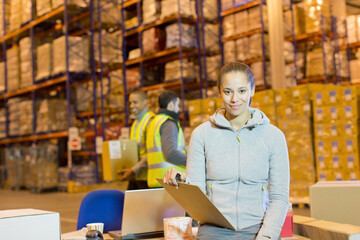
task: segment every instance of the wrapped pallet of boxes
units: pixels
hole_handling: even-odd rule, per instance
[[[224,49],[223,47],[224,55],[224,63],[234,62],[236,59],[236,48],[235,41],[226,41],[224,44]]]
[[[223,11],[233,8],[234,6],[233,0],[221,0],[221,10]]]
[[[143,54],[149,54],[161,51],[165,49],[166,41],[166,33],[163,29],[159,28],[152,28],[145,30],[143,33],[142,42],[143,50]]]
[[[235,23],[235,15],[231,14],[232,15],[225,16],[223,19],[222,25],[223,27],[223,36],[224,38],[232,36],[236,34],[235,29],[236,24]]]
[[[101,62],[105,64],[117,64],[122,63],[123,59],[122,54],[122,38],[119,36],[121,32],[117,31],[112,33],[108,33],[104,29],[101,34],[101,47],[102,53],[101,58]],[[100,62],[99,55],[99,34],[97,31],[94,35],[94,46],[98,46],[94,48],[95,61]],[[89,54],[89,52],[86,53]]]
[[[247,37],[242,38],[238,39],[235,41],[236,45],[236,60],[242,62],[243,62],[250,59],[251,58],[249,52],[249,38]]]
[[[180,1],[176,0],[162,0],[161,3],[161,19],[166,18],[164,17],[170,16],[174,14],[179,14],[187,16],[194,16],[196,15],[195,10],[195,1],[193,0],[184,0]]]
[[[123,74],[122,69],[110,72],[109,85],[109,89],[110,91],[106,98],[107,105],[110,110],[117,110],[123,108],[124,108],[125,104],[123,80]]]
[[[80,8],[84,8],[89,6],[89,3],[85,1],[81,0],[68,0],[67,3],[70,6],[76,6]],[[64,5],[64,0],[51,0],[52,9],[55,9],[63,5]]]
[[[143,68],[143,84],[144,86],[148,86],[161,83],[162,81],[163,83],[164,74],[163,76],[164,70],[165,65],[156,65],[154,66],[148,66]]]
[[[360,59],[353,59],[349,61],[350,67],[350,69],[351,83],[354,84],[360,83]]]
[[[8,127],[9,135],[12,136],[20,135],[20,128],[21,128],[20,124],[20,120],[21,110],[19,107],[22,100],[21,98],[13,98],[8,100],[8,117],[9,125]]]
[[[5,149],[5,164],[7,172],[8,178],[8,185],[11,189],[18,190],[25,186],[25,174],[24,169],[25,171],[24,159],[22,158],[21,151],[21,147],[17,145],[15,145]]]
[[[257,92],[252,98],[251,101],[251,107],[253,107],[259,109],[264,112],[267,117],[269,118],[271,123],[275,125],[277,121],[276,116],[275,107],[274,90],[268,89],[270,90],[265,90]]]
[[[161,1],[159,0],[143,0],[142,8],[143,10],[143,24],[145,24],[145,25],[156,21],[156,20],[160,19],[161,11]]]
[[[100,9],[101,17],[100,15],[102,27],[107,27],[105,28],[114,27],[118,25],[121,24],[121,11],[119,11],[119,6],[121,2],[118,0],[114,0],[110,1],[106,0],[98,0],[94,1],[94,13],[95,21],[99,20],[98,19],[98,7],[100,7]]]
[[[216,20],[218,17],[218,5],[216,0],[204,0],[203,7],[203,13],[205,18],[209,20]]]
[[[217,80],[218,73],[221,67],[221,57],[220,55],[216,55],[214,56],[210,56],[206,57],[206,61],[207,79],[205,80],[216,82]]]
[[[249,18],[248,11],[244,10],[246,11],[241,11],[234,14],[235,16],[235,23],[240,23],[242,24],[237,24],[235,28],[235,34],[241,34],[249,31],[248,26],[249,28]]]
[[[253,7],[249,9],[248,18],[252,21],[249,21],[248,30],[250,31],[263,28],[263,29],[267,30],[268,28],[268,20],[267,9],[266,5],[262,5],[260,9],[260,6]],[[262,23],[263,21],[263,25]]]
[[[7,69],[7,91],[10,92],[19,89],[20,81],[20,60],[19,47],[17,46],[13,46],[12,48],[7,50],[6,52],[7,60],[7,65],[6,63]]]
[[[346,42],[341,42],[346,35],[346,23],[345,25],[347,15],[346,4],[346,0],[339,0],[337,1],[330,1],[330,12],[331,16],[336,16],[336,17],[332,19],[332,24],[333,29],[336,29],[337,34],[339,34],[340,39],[339,37],[340,45],[346,44],[344,43]]]
[[[217,24],[206,24],[205,27],[205,46],[207,50],[208,51],[212,51],[210,52],[216,53],[220,52],[219,33],[219,25]]]
[[[20,104],[21,113],[19,117],[20,127],[20,133],[21,135],[25,135],[32,134],[33,132],[33,102],[32,100],[28,100],[26,101],[22,101]]]
[[[305,3],[304,9],[306,13],[312,13],[310,14],[306,14],[305,17],[305,23],[306,33],[311,33],[319,31],[323,29],[327,32],[331,30],[331,26],[330,5],[330,1],[326,0],[319,1],[315,0],[306,0]]]
[[[351,16],[347,16],[346,20],[347,28],[347,38],[349,43],[355,43],[359,41],[360,41],[360,15],[349,15]]]
[[[5,66],[4,62],[0,62],[0,93],[5,91]]]
[[[89,82],[87,83],[79,84],[78,87],[75,88],[75,97],[76,101],[75,108],[77,112],[81,112],[90,111],[92,110],[91,105],[90,103],[93,97],[92,88],[90,88],[90,84]]]
[[[167,82],[174,81],[182,79],[188,82],[193,81],[197,78],[197,67],[191,60],[187,59],[183,59],[182,64],[180,60],[177,60],[169,62],[165,64],[165,77],[164,81]],[[182,70],[181,72],[181,68],[182,66]]]
[[[249,37],[249,43],[248,56],[250,59],[262,57],[269,57],[269,41],[267,33],[262,36],[262,34],[261,33],[257,33],[255,34],[254,34]],[[262,46],[263,42],[262,43],[263,39],[264,36],[265,56],[263,56]]]
[[[284,33],[284,37],[288,38],[291,37],[292,39],[293,30],[292,25],[292,16],[293,14],[291,10],[286,10],[288,11],[284,11],[283,15]]]
[[[31,21],[32,19],[32,0],[21,0],[21,9],[22,13],[21,14],[21,20],[22,24],[25,24]]]
[[[182,46],[183,47],[196,47],[196,38],[195,29],[194,25],[185,24],[181,24],[180,26],[176,23],[166,26],[166,48],[178,47]],[[181,30],[181,34],[180,36],[180,32]]]
[[[51,11],[51,0],[36,0],[36,13],[38,17],[43,15]]]
[[[55,75],[66,72],[66,55],[68,55],[69,67],[68,71],[76,73],[89,73],[89,39],[87,38],[71,36],[68,37],[68,42],[69,46],[71,46],[69,51],[66,51],[66,38],[67,37],[63,36],[58,38],[53,41],[53,52],[52,56],[53,62],[53,66],[52,75]]]
[[[317,48],[311,49],[308,53],[306,57],[306,74],[308,78],[313,77],[319,76],[323,76],[325,72],[325,69],[328,75],[333,75],[334,73],[333,54],[334,50],[331,44],[327,42],[324,42],[324,53],[322,48]],[[324,66],[324,62],[323,60],[325,54],[326,68],[326,70]]]
[[[36,64],[37,62],[36,81],[37,81],[45,79],[50,77],[51,76],[53,64],[52,63],[52,45],[51,43],[47,43],[40,46],[36,48],[37,54],[36,52],[37,59]]]
[[[133,89],[139,87],[140,87],[140,81],[141,77],[139,71],[140,70],[136,68],[134,69],[127,69],[126,72],[126,82],[128,89]]]
[[[21,28],[20,27],[22,23],[22,15],[21,17],[22,11],[22,0],[13,0],[11,1],[10,2],[10,18],[9,31],[11,32],[19,28]]]
[[[24,88],[32,85],[33,83],[33,69],[34,69],[33,65],[32,56],[31,39],[28,37],[21,39],[19,43],[20,50],[21,74],[20,88]]]
[[[265,76],[264,74],[264,64],[262,61],[258,61],[251,64],[250,67],[252,70],[254,74],[254,79],[256,87],[257,86],[264,86],[266,81],[267,86],[271,86],[271,77],[270,66],[270,62],[266,61],[265,64]],[[265,80],[264,78],[265,77]]]
[[[148,101],[148,105],[150,110],[154,112],[157,112],[159,108],[158,101],[159,96],[161,92],[161,90],[149,90],[148,92],[147,90]]]
[[[40,133],[41,132],[58,131],[62,131],[67,129],[67,101],[60,99],[46,99],[38,101],[37,114],[37,121],[36,132]]]
[[[0,4],[2,7],[0,9],[0,23],[1,21],[0,28],[0,37],[4,36],[4,30],[5,30],[7,34],[9,30],[9,26],[10,12],[10,0],[1,0],[0,3]],[[5,23],[4,25],[3,20],[5,17]],[[5,11],[4,13],[3,8]],[[4,8],[3,7],[4,5]]]
[[[0,110],[0,138],[5,138],[6,136],[6,119],[5,110],[6,109],[2,108]]]

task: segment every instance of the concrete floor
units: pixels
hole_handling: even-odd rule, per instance
[[[27,208],[31,208],[44,210],[58,212],[60,213],[60,217],[61,231],[63,233],[74,231],[76,230],[77,220],[78,216],[78,212],[81,202],[83,198],[88,192],[76,193],[72,193],[72,194],[60,192],[41,193],[41,194],[32,193],[27,190],[16,191],[8,190],[0,190],[0,210],[16,209]],[[123,190],[127,187],[126,182],[121,184],[105,185],[101,185],[97,188],[102,188],[106,189],[113,188]],[[303,208],[298,208],[294,207],[293,209],[295,214],[300,215],[306,216],[310,216],[310,209],[305,207]]]

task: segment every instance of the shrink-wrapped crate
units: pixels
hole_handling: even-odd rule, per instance
[[[254,7],[249,9],[248,17],[249,21],[248,25],[249,29],[249,31],[257,29],[262,29],[262,28],[266,30],[268,29],[268,20],[267,9],[266,5],[262,5],[260,9],[260,6]]]
[[[284,66],[285,83],[285,87],[288,88],[293,87],[297,85],[296,81],[296,77],[295,66],[294,64],[288,64]]]
[[[143,54],[155,53],[156,52],[161,51],[165,49],[166,41],[166,33],[163,29],[159,28],[152,28],[145,30],[143,33],[142,42],[143,50]]]
[[[36,132],[41,133],[39,132],[58,131],[67,130],[67,101],[60,99],[45,99],[38,101],[37,112],[37,121]]]
[[[141,57],[141,49],[139,48],[135,48],[137,49],[133,49],[129,51],[128,60],[131,60],[136,59]]]
[[[264,57],[266,58],[269,57],[269,42],[268,35],[266,34],[257,33],[252,35],[249,38],[249,42],[248,57],[251,59],[255,58]],[[265,56],[263,56],[263,45],[265,50],[264,52]],[[264,44],[263,42],[264,39]]]
[[[343,78],[349,77],[349,63],[347,58],[347,54],[345,51],[344,51],[337,52],[339,53],[335,55],[335,58],[338,64],[336,65],[337,69],[336,68],[337,75]]]
[[[209,20],[216,20],[218,17],[218,9],[217,0],[204,0],[203,5],[203,13],[205,18]]]
[[[31,21],[32,19],[32,7],[33,3],[31,2],[34,0],[21,0],[21,8],[22,12],[21,14],[22,24],[25,24]],[[35,4],[35,1],[34,2]]]
[[[360,59],[352,59],[354,60],[350,60],[350,69],[351,83],[353,84],[360,83]]]
[[[183,80],[193,80],[197,78],[197,67],[192,61],[187,59],[183,59],[182,64],[181,64],[180,60],[177,60],[169,62],[165,64],[165,77],[164,81],[167,82],[171,81],[180,80],[182,76]],[[181,69],[181,65],[182,67],[182,72]]]
[[[68,71],[78,73],[85,73],[89,72],[89,38],[70,36],[68,37],[69,51],[66,50],[66,38],[67,37],[63,36],[58,38],[53,41],[53,52],[52,56],[53,62],[53,68],[52,75],[57,75],[57,74],[66,72],[66,57],[68,54],[69,67]]]
[[[33,83],[33,70],[34,68],[32,58],[32,54],[31,39],[28,37],[21,39],[19,43],[20,50],[21,74],[20,88],[24,88],[32,85]]]
[[[263,86],[265,85],[265,81],[267,86],[271,86],[271,77],[270,66],[270,62],[265,62],[265,69],[262,61],[260,61],[258,62],[252,63],[251,66],[250,66],[254,74],[254,79],[256,87],[257,86]],[[265,70],[265,75],[264,73]],[[265,76],[265,79],[264,78]]]
[[[207,50],[212,52],[216,53],[220,52],[220,46],[219,29],[219,25],[217,24],[206,24],[205,27],[205,46]]]
[[[10,0],[1,0],[0,3],[1,6],[0,11],[0,37],[4,36],[4,30],[5,30],[7,34],[9,30],[10,10]],[[3,20],[5,16],[5,23],[3,23]],[[4,13],[3,8],[5,11]],[[3,7],[4,5],[4,8]]]
[[[212,81],[216,82],[217,80],[218,73],[221,67],[221,56],[219,55],[214,55],[216,56],[212,56],[206,57],[206,63],[207,75],[207,79],[204,80],[206,81]]]
[[[25,186],[25,162],[23,158],[22,157],[22,149],[21,147],[17,145],[18,146],[12,146],[8,148],[5,149],[5,164],[7,172],[8,179],[8,185],[11,189],[18,190]]]
[[[224,43],[224,49],[223,47],[224,55],[224,63],[234,62],[236,58],[236,48],[235,41],[228,41]]]
[[[331,29],[330,5],[328,0],[324,0],[320,1],[316,0],[306,0],[304,8],[306,13],[305,18],[305,23],[306,33],[310,33],[322,30],[322,28],[326,32],[330,31]]]
[[[139,71],[139,69],[127,69],[126,72],[126,80],[127,88],[129,89],[133,89],[139,87],[140,87],[140,81],[141,77]]]
[[[347,16],[346,20],[347,30],[347,37],[348,41],[350,44],[353,43],[360,41],[360,15],[349,15],[351,16]]]
[[[287,37],[292,37],[293,32],[292,23],[293,14],[291,10],[286,10],[288,11],[284,11],[283,16],[284,32],[284,36]]]
[[[120,70],[113,71],[109,73],[110,78],[109,79],[109,85],[110,93],[107,100],[109,109],[119,110],[117,109],[122,108],[125,106],[124,100],[125,102],[124,93],[123,76],[123,72],[120,68]]]
[[[295,58],[295,54],[294,53],[295,51],[293,43],[285,41],[284,42],[284,56],[285,62],[294,62]]]
[[[4,62],[0,62],[0,93],[5,91],[5,66]]]
[[[305,9],[304,2],[302,2],[293,5],[294,19],[294,25],[295,23],[294,30],[296,35],[300,35],[305,34],[306,31],[305,26]]]
[[[82,84],[79,84],[75,89],[75,95],[76,93],[75,100],[76,98],[75,110],[78,112],[90,111],[91,109],[91,105],[90,103],[93,98],[92,89],[91,87],[90,89],[90,83],[86,83]]]
[[[6,109],[2,108],[0,110],[0,138],[5,138],[6,136],[6,117],[5,110]]]
[[[306,72],[307,77],[322,76],[324,75],[325,71],[326,70],[327,75],[332,75],[334,74],[333,53],[333,48],[330,43],[326,42],[324,42],[324,52],[322,48],[315,48],[308,52],[307,56],[307,60],[306,67],[307,67]],[[324,63],[323,59],[325,55],[326,69],[324,68]]]
[[[223,37],[229,37],[235,35],[235,25],[236,27],[235,21],[235,17],[232,13],[231,15],[225,16],[223,19],[222,26],[223,24]]]
[[[11,1],[10,2],[10,16],[9,23],[10,21],[9,30],[11,32],[19,28],[21,28],[20,27],[22,23],[22,0],[13,0]]]
[[[346,6],[346,0],[331,0],[329,1],[330,5],[330,12],[331,16],[336,16],[332,18],[331,22],[333,29],[335,29],[337,33],[341,37],[345,37],[346,35],[346,28],[345,23],[347,15]]]
[[[37,54],[36,52],[37,59],[36,64],[37,62],[36,81],[37,81],[48,78],[51,76],[53,64],[52,63],[52,45],[51,43],[47,43],[40,46],[36,48]]]
[[[143,16],[143,24],[146,24],[151,23],[159,19],[161,14],[161,1],[159,0],[143,0],[142,8]]]
[[[234,7],[234,4],[233,0],[221,0],[221,10],[224,11],[230,9]]]
[[[235,34],[241,34],[249,31],[249,21],[251,22],[253,20],[249,20],[249,19],[248,11],[244,10],[246,11],[241,11],[234,14],[235,16],[235,21],[236,25],[235,30]]]
[[[9,135],[12,136],[20,135],[20,110],[21,112],[20,105],[21,99],[19,98],[12,98],[8,100],[8,119],[9,123],[8,130]]]
[[[7,69],[7,91],[10,92],[19,89],[20,81],[20,60],[19,47],[16,45],[6,51],[7,63],[6,65]]]
[[[243,62],[250,59],[251,57],[249,54],[249,38],[247,37],[242,38],[238,39],[235,41],[236,45],[236,60],[242,62]]]
[[[195,10],[195,1],[193,0],[183,0],[179,1],[177,0],[162,0],[161,3],[161,17],[162,19],[168,16],[175,14],[179,14],[187,16],[194,16],[196,15]]]
[[[120,37],[121,32],[117,31],[112,33],[105,32],[107,31],[102,31],[101,38],[101,49],[102,51],[101,62],[107,64],[118,64],[123,62],[122,49],[122,37]],[[94,46],[98,46],[94,48],[94,50],[95,60],[99,62],[100,62],[99,55],[99,35],[97,31],[94,35]]]
[[[196,47],[196,38],[195,29],[194,25],[184,24],[180,24],[180,28],[177,22],[166,27],[166,48],[177,47],[181,47],[179,46],[186,47]],[[181,32],[181,40],[180,37],[180,30]]]
[[[120,24],[121,24],[121,11],[119,11],[119,4],[122,3],[118,0],[111,0],[113,1],[105,0],[95,0],[94,3],[94,15],[96,23],[98,20],[98,5],[100,5],[101,21],[103,29],[105,27],[116,26]]]
[[[157,65],[153,66],[148,66],[143,68],[143,85],[146,86],[157,84],[163,82],[164,65]]]
[[[36,13],[38,17],[43,15],[51,11],[51,0],[36,0]]]
[[[28,100],[26,101],[22,101],[19,105],[20,110],[21,108],[21,113],[19,117],[20,129],[20,134],[23,135],[32,134],[33,132],[33,102],[32,100]]]

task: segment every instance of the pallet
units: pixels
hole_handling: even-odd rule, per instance
[[[45,193],[52,192],[56,192],[58,191],[58,187],[45,188],[41,188],[33,187],[28,189],[30,190],[29,191],[32,193]]]

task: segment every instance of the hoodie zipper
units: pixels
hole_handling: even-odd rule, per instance
[[[236,222],[236,226],[238,229],[239,223],[238,216],[239,216],[238,212],[239,210],[238,206],[239,202],[238,200],[240,189],[241,174],[240,172],[241,170],[240,165],[240,144],[238,144],[238,154],[239,158],[237,162],[237,185],[236,202],[236,211],[235,216]],[[241,143],[241,140],[239,134],[241,132],[238,132],[241,130],[235,132],[237,136],[237,140]]]

